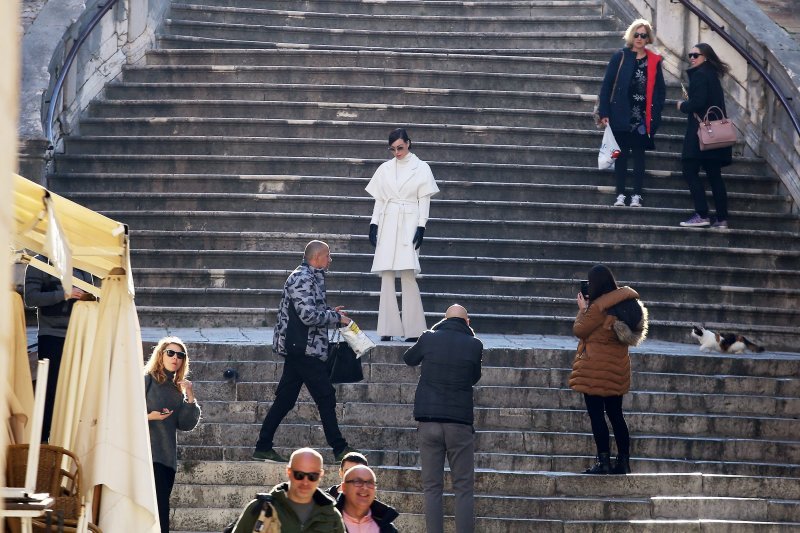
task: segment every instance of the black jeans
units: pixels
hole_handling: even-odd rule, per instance
[[[47,443],[49,439],[52,423],[54,404],[63,349],[65,342],[65,338],[45,335],[43,336],[38,336],[38,359],[41,360],[47,358],[49,362],[46,391],[41,439],[41,443]]]
[[[282,375],[277,387],[275,399],[265,418],[255,447],[257,451],[266,451],[273,447],[273,437],[283,419],[295,405],[301,389],[304,384],[317,405],[326,439],[336,455],[347,447],[347,441],[341,436],[335,411],[336,403],[335,389],[330,381],[326,364],[317,358],[305,355],[285,357]]]
[[[626,187],[628,164],[629,159],[632,159],[633,165],[633,194],[642,195],[643,184],[645,172],[645,149],[648,139],[646,135],[641,135],[635,132],[613,131],[614,135],[621,152],[615,163],[616,191],[617,194],[626,194]]]
[[[169,467],[160,463],[153,463],[155,486],[160,525],[162,533],[169,533],[169,513],[170,509],[169,505],[170,497],[176,475],[176,471]]]
[[[683,176],[687,183],[697,214],[704,218],[708,218],[709,209],[703,184],[699,176],[701,166],[705,171],[711,187],[714,201],[717,220],[728,221],[727,195],[726,188],[721,173],[721,164],[717,161],[707,161],[695,159],[683,159],[682,164]]]
[[[593,434],[598,453],[610,453],[609,432],[605,419],[604,410],[607,415],[614,431],[618,455],[630,455],[630,438],[628,428],[622,412],[622,396],[616,396],[606,397],[584,394],[585,402],[590,419]]]

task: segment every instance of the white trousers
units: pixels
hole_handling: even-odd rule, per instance
[[[407,337],[419,337],[427,328],[419,289],[413,270],[401,270],[400,274],[402,294],[402,320],[397,301],[395,282],[397,271],[382,271],[381,276],[381,288],[378,317],[377,332],[379,336]]]

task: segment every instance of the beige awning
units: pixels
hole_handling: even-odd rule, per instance
[[[43,187],[19,175],[14,175],[14,198],[13,203],[15,227],[12,243],[17,249],[25,249],[50,257],[54,265],[49,265],[26,255],[22,255],[22,260],[52,275],[61,278],[65,289],[72,283],[62,278],[61,272],[72,272],[65,266],[77,267],[103,280],[113,268],[122,268],[126,273],[128,290],[132,296],[134,292],[129,256],[127,228],[122,224],[49,191]],[[99,296],[99,289],[75,279],[75,286]],[[60,259],[56,257],[61,251],[65,254],[66,263],[60,265]],[[53,251],[54,242],[58,249]]]

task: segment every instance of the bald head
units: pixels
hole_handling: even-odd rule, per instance
[[[454,304],[447,308],[445,315],[445,318],[460,318],[466,321],[469,319],[467,311],[464,307],[458,304]]]
[[[330,263],[330,251],[329,247],[325,242],[317,240],[311,240],[306,246],[304,252],[304,261],[315,268],[320,268],[327,269]]]

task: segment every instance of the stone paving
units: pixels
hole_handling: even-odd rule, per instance
[[[188,344],[199,343],[253,345],[272,346],[272,328],[168,328],[148,327],[142,329],[142,339],[146,342],[154,342],[166,335],[176,335]],[[536,334],[522,335],[482,334],[478,330],[477,335],[483,342],[486,349],[508,348],[527,349],[575,349],[577,342],[574,337],[540,335]],[[631,349],[635,353],[652,353],[693,356],[704,355],[699,349],[697,344],[660,341],[653,340],[644,342],[642,346]],[[746,352],[739,357],[747,359],[779,359],[800,360],[800,353],[768,351],[759,354]],[[375,331],[364,331],[377,343],[379,337]],[[388,344],[401,345],[405,343],[396,341]],[[714,356],[719,354],[710,353],[705,355]]]

